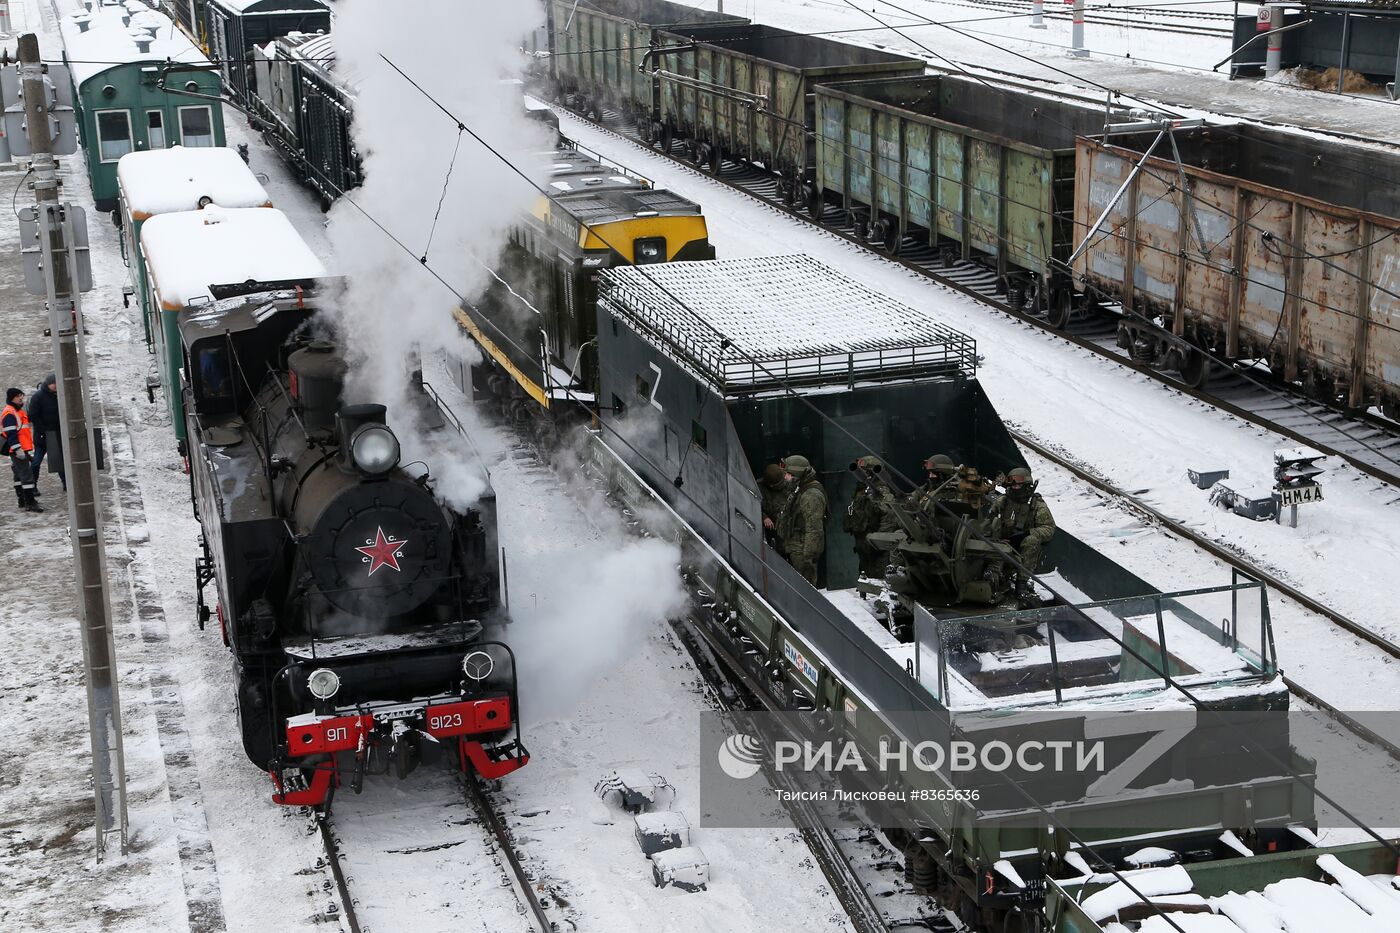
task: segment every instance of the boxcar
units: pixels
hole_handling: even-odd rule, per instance
[[[205,210],[163,214],[145,221],[141,235],[144,271],[149,286],[146,312],[160,325],[154,327],[158,370],[181,454],[186,450],[182,389],[183,352],[179,327],[181,314],[209,311],[219,300],[241,294],[307,285],[327,275],[324,266],[300,237],[283,213],[273,208],[242,209],[210,207]]]
[[[118,162],[117,175],[120,205],[118,215],[123,233],[121,247],[131,282],[130,290],[142,311],[143,327],[148,348],[154,348],[154,323],[149,313],[149,289],[141,247],[141,230],[146,221],[160,214],[198,210],[211,204],[227,208],[271,207],[272,203],[266,191],[249,168],[235,152],[223,147],[190,149],[175,147],[171,149],[128,153]]]
[[[580,109],[593,110],[607,106],[632,118],[649,120],[655,103],[652,77],[641,72],[644,56],[653,45],[657,29],[688,24],[745,24],[749,20],[732,15],[693,9],[690,5],[660,0],[618,0],[597,5],[580,4],[570,0],[550,0],[551,72],[564,94],[576,95]]]
[[[660,102],[657,124],[652,128],[666,149],[674,137],[685,141],[696,160],[717,171],[726,156],[762,165],[782,177],[789,187],[807,180],[814,159],[812,94],[815,84],[841,80],[920,75],[927,69],[923,60],[761,25],[675,27],[658,33],[663,48],[657,55]]]
[[[197,70],[169,72],[167,91],[156,87],[164,64],[208,65],[208,60],[163,14],[147,9],[130,14],[125,7],[99,6],[89,12],[67,17],[61,22],[65,60],[70,70],[77,124],[97,208],[108,212],[118,206],[117,163],[129,152],[180,145],[187,147],[212,147],[225,145],[222,108],[218,102],[222,84],[217,73]]]
[[[1360,408],[1375,404],[1394,417],[1400,408],[1400,200],[1400,161],[1392,154],[1297,133],[1242,126],[1224,130],[1207,128],[1177,137],[1193,192],[1189,200],[1179,197],[1176,163],[1160,149],[1136,178],[1077,262],[1074,271],[1090,286],[1118,299],[1127,313],[1119,330],[1123,345],[1158,342],[1144,319],[1160,318],[1171,333],[1232,359],[1265,361],[1280,378],[1301,385],[1315,397]],[[1149,137],[1114,137],[1109,146],[1086,138],[1077,144],[1075,220],[1081,235],[1085,235],[1151,142]]]
[[[858,233],[868,232],[894,254],[906,236],[957,257],[984,261],[1017,286],[1024,277],[1030,301],[1049,306],[1052,294],[1067,312],[1072,294],[1070,279],[1051,263],[1068,260],[1073,248],[1074,137],[1103,130],[1104,108],[985,86],[981,82],[941,75],[831,84],[816,87],[816,176],[806,195],[808,211],[818,218],[826,201],[833,200],[852,213]],[[1007,289],[1019,296],[1022,288]]]
[[[226,86],[233,99],[245,104],[256,97],[256,76],[252,61],[255,47],[292,32],[311,33],[330,31],[330,11],[324,0],[207,0],[204,15],[206,43],[211,58],[218,63]]]

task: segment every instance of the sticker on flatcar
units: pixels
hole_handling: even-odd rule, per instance
[[[808,661],[802,653],[789,641],[784,641],[784,655],[795,668],[815,687],[818,681],[819,672],[815,665]]]

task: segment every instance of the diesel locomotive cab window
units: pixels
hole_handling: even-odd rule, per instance
[[[115,162],[133,149],[131,126],[128,112],[123,110],[98,111],[96,119],[100,161],[105,162]]]
[[[163,122],[164,114],[161,110],[151,110],[146,113],[147,126],[146,131],[148,147],[152,149],[162,149],[166,147],[166,142]]]
[[[214,138],[211,111],[207,106],[179,108],[179,119],[182,144],[187,147],[214,147]]]
[[[642,238],[634,241],[634,262],[639,265],[664,262],[666,258],[666,241],[664,237],[655,237],[653,238]]]

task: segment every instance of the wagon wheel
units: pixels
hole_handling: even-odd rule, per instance
[[[885,235],[883,245],[886,252],[892,257],[898,257],[901,251],[903,237],[898,223],[891,222],[888,227]]]
[[[1052,288],[1046,314],[1047,323],[1054,329],[1061,330],[1068,326],[1073,312],[1073,295],[1072,290],[1064,286],[1057,288]]]
[[[824,200],[819,189],[815,186],[808,186],[806,189],[806,208],[809,215],[815,220],[820,222],[824,213]]]
[[[1195,389],[1203,389],[1209,381],[1211,366],[1210,356],[1198,349],[1193,348],[1188,351],[1185,363],[1180,371],[1183,381],[1189,386]]]
[[[707,160],[711,174],[718,176],[720,175],[723,162],[723,148],[718,144],[709,147],[708,157]]]
[[[669,154],[671,150],[674,139],[674,129],[668,121],[663,127],[660,134],[660,147],[663,152]]]
[[[853,210],[851,213],[851,222],[855,238],[863,241],[868,238],[869,228],[868,217],[862,212]]]
[[[654,132],[652,122],[644,117],[638,117],[635,122],[637,134],[646,145],[651,146],[654,142]]]

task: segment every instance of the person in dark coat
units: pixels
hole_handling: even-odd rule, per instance
[[[47,453],[48,432],[60,432],[60,418],[55,373],[48,373],[28,402],[27,413],[34,431],[35,452],[32,464],[33,477],[38,495],[37,483],[40,476],[40,467]],[[50,457],[51,471],[57,474],[65,491],[66,477],[61,457],[56,454]]]

